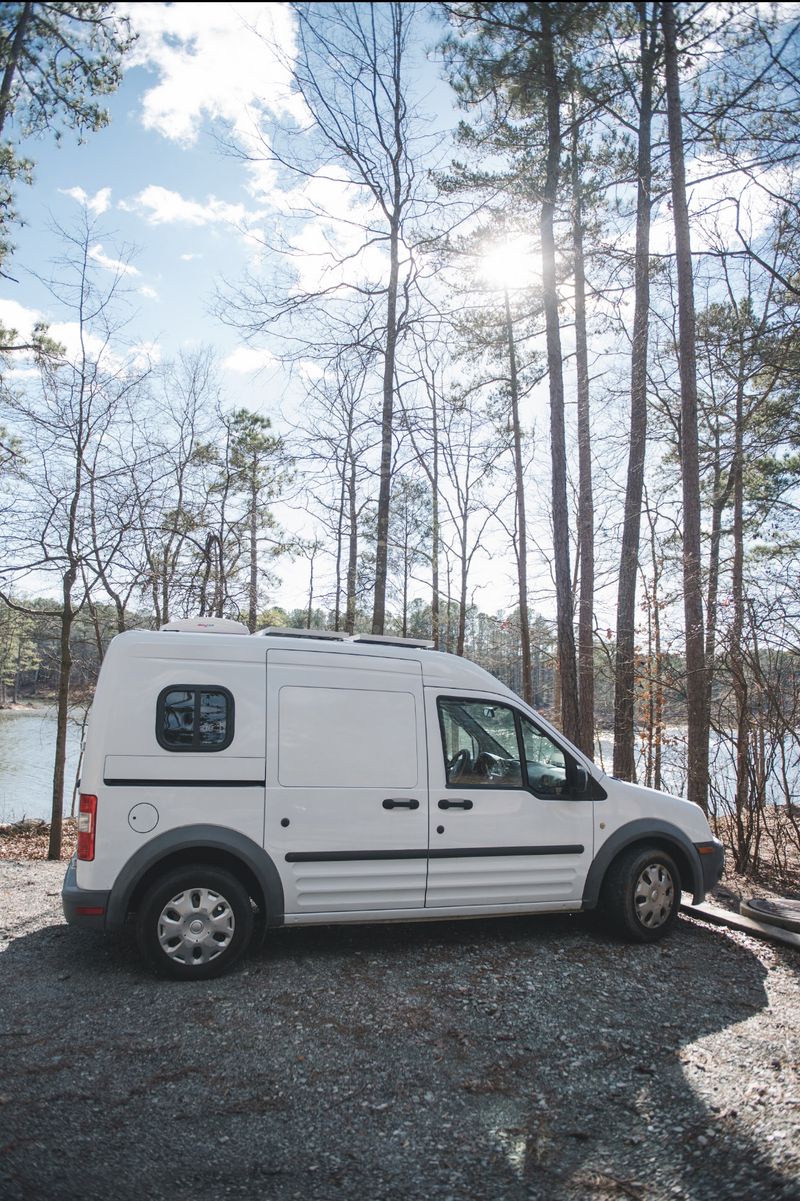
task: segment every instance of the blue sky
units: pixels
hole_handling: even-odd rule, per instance
[[[109,99],[110,125],[81,144],[68,132],[59,146],[47,136],[24,147],[35,161],[34,186],[18,188],[18,208],[25,225],[14,232],[15,252],[7,267],[12,278],[0,287],[0,319],[21,329],[29,313],[59,323],[62,316],[33,274],[47,275],[49,261],[59,253],[59,240],[51,228],[54,221],[68,227],[79,215],[80,196],[87,198],[97,220],[98,234],[94,247],[98,263],[115,261],[123,250],[133,251],[125,283],[136,313],[127,335],[149,346],[156,358],[171,358],[182,346],[203,341],[215,345],[224,368],[224,383],[233,400],[261,408],[271,372],[255,380],[252,370],[265,356],[243,350],[241,337],[209,315],[214,284],[221,275],[236,280],[255,253],[237,227],[254,224],[265,209],[264,175],[221,153],[211,125],[266,113],[286,114],[292,104],[278,95],[274,57],[246,26],[267,23],[290,50],[292,21],[285,5],[179,4],[118,5],[128,11],[141,37],[119,91]]]
[[[322,221],[298,221],[297,213],[314,207],[349,216],[358,215],[359,201],[345,183],[325,178],[303,182],[280,177],[269,162],[248,163],[224,153],[217,134],[229,134],[246,149],[258,146],[257,134],[276,122],[302,121],[305,114],[289,86],[289,68],[294,42],[294,18],[288,5],[255,3],[117,4],[139,36],[119,90],[106,100],[110,124],[81,143],[67,130],[59,144],[49,135],[22,146],[35,163],[33,187],[19,186],[16,204],[24,225],[11,231],[16,250],[4,266],[11,278],[0,281],[0,322],[25,334],[36,319],[44,319],[68,350],[77,330],[36,276],[47,277],[63,248],[52,223],[68,228],[78,220],[86,203],[98,224],[91,255],[110,281],[120,258],[130,265],[123,281],[133,313],[124,338],[144,348],[155,364],[171,359],[183,348],[208,343],[216,349],[225,398],[269,415],[281,431],[283,407],[291,412],[299,398],[265,344],[246,346],[242,335],[213,316],[214,290],[221,278],[235,283],[247,269],[268,270],[257,242],[259,231],[279,228],[302,253],[293,263],[313,281],[327,237],[347,236]],[[450,94],[426,52],[443,31],[419,8],[413,45],[417,80],[426,105],[445,129],[455,123]],[[302,603],[307,568],[301,563],[280,569],[285,582],[277,598],[284,604]],[[16,359],[9,374],[22,377],[31,370]]]
[[[125,282],[137,312],[129,333],[164,360],[184,346],[202,341],[214,345],[224,369],[224,384],[233,401],[261,408],[265,394],[274,394],[280,378],[264,349],[245,348],[241,336],[211,316],[215,283],[223,277],[233,282],[256,262],[258,247],[242,230],[259,231],[299,207],[310,191],[299,193],[267,163],[247,164],[223,152],[215,133],[229,131],[244,148],[255,145],[254,130],[274,120],[291,121],[304,115],[290,89],[287,64],[293,49],[294,23],[290,8],[285,4],[139,3],[116,5],[140,36],[119,91],[108,99],[109,125],[80,145],[68,131],[58,146],[50,136],[30,142],[25,148],[35,161],[35,185],[18,189],[18,208],[25,226],[14,231],[15,253],[6,267],[16,282],[4,281],[0,287],[0,320],[21,330],[34,315],[59,323],[60,315],[33,274],[45,275],[59,248],[51,223],[69,226],[78,216],[80,197],[89,202],[99,225],[94,255],[99,263],[116,261],[122,250],[133,251]],[[446,89],[424,58],[424,43],[434,41],[439,31],[422,19],[417,50],[426,92],[433,88],[435,102],[448,125],[452,121]],[[314,198],[329,208],[352,203],[319,181]],[[311,241],[315,233],[310,224],[302,234]]]

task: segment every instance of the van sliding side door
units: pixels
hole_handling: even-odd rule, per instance
[[[419,662],[396,657],[270,648],[267,659],[267,703],[265,843],[282,877],[287,916],[423,909],[427,871],[428,831],[427,753],[421,669]]]

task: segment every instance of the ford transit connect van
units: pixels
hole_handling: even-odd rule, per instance
[[[77,853],[68,869],[63,890],[64,913],[70,923],[116,931],[133,914],[141,953],[159,972],[183,979],[209,978],[230,968],[249,945],[257,910],[264,926],[429,919],[601,909],[619,932],[642,943],[659,939],[676,922],[682,888],[699,901],[720,876],[724,854],[699,807],[686,800],[610,778],[506,687],[479,666],[409,639],[270,629],[251,636],[239,623],[202,618],[175,622],[158,631],[129,631],[113,639],[102,667],[88,726],[82,769]]]

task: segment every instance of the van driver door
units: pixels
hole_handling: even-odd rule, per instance
[[[443,695],[427,688],[426,696],[430,759],[430,854],[426,906],[488,909],[492,907],[579,908],[585,880],[593,855],[593,802],[585,789],[586,777],[570,754],[516,705],[496,697],[462,693]]]

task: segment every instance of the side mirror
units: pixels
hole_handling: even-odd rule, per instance
[[[585,796],[589,791],[591,778],[586,768],[576,764],[574,775],[572,790],[573,796]]]

